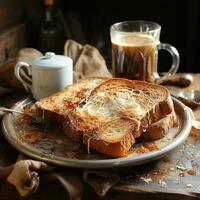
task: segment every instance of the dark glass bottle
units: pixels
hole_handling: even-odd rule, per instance
[[[39,24],[38,37],[38,47],[40,51],[44,53],[50,51],[54,52],[57,54],[62,54],[64,50],[64,45],[69,36],[67,34],[65,21],[59,8],[56,4],[55,6],[55,0],[43,0],[44,11],[42,16],[40,26]]]

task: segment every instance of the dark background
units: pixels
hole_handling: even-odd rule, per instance
[[[109,66],[111,65],[110,42],[109,29],[111,24],[121,21],[128,20],[148,20],[157,22],[162,26],[161,37],[161,42],[166,42],[172,44],[176,47],[180,54],[181,61],[179,71],[186,72],[200,72],[200,62],[199,60],[200,44],[199,38],[200,34],[200,16],[199,12],[200,8],[200,0],[186,0],[182,1],[168,0],[163,1],[161,0],[145,0],[141,1],[131,0],[92,0],[94,1],[57,0],[56,5],[61,9],[65,19],[65,21],[70,33],[68,37],[73,39],[83,44],[88,43],[97,47],[105,58]],[[0,0],[0,64],[4,62],[11,57],[15,56],[18,50],[23,47],[37,47],[37,42],[34,38],[37,30],[34,29],[34,21],[44,10],[40,0]],[[170,65],[170,56],[165,52],[161,51],[159,54],[159,63],[160,71],[167,71]]]

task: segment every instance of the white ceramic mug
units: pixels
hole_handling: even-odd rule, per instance
[[[71,58],[65,56],[57,55],[51,52],[47,52],[43,57],[38,58],[33,61],[31,65],[28,64],[24,62],[20,62],[16,64],[15,69],[15,75],[17,79],[21,82],[27,91],[31,91],[32,92],[33,96],[36,100],[46,97],[56,92],[61,91],[67,86],[73,84],[73,69],[72,65],[73,63]],[[26,69],[28,73],[28,75],[27,76],[25,70]],[[33,77],[31,78],[28,76],[29,75]]]

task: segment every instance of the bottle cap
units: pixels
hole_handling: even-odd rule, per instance
[[[43,4],[47,6],[51,6],[54,5],[54,0],[43,0]]]

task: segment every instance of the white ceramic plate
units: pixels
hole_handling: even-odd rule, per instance
[[[130,166],[137,165],[152,161],[161,158],[181,144],[182,144],[189,134],[191,129],[191,118],[188,110],[180,101],[173,99],[175,108],[178,118],[178,126],[169,131],[164,138],[155,141],[143,143],[139,142],[135,145],[133,145],[132,152],[128,157],[122,158],[110,158],[98,153],[91,151],[89,155],[85,146],[72,142],[64,135],[59,127],[54,125],[49,127],[45,127],[45,130],[34,125],[28,120],[19,115],[11,114],[7,114],[3,117],[2,124],[3,132],[5,137],[10,144],[19,151],[28,156],[48,163],[67,167],[86,168],[108,168]],[[32,98],[27,97],[27,98],[20,101],[12,107],[13,109],[22,110],[25,106],[33,104]]]

